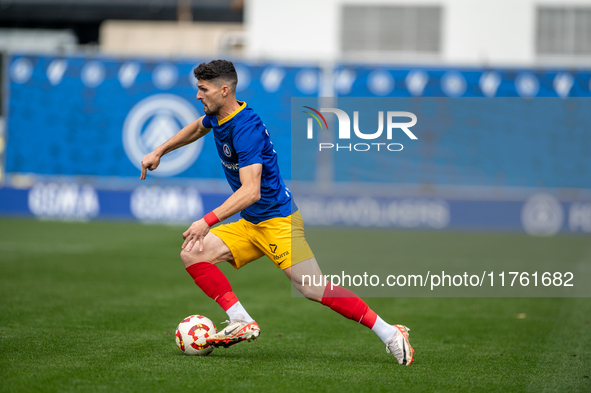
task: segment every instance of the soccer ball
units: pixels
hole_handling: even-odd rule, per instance
[[[175,337],[177,345],[181,351],[188,355],[199,356],[209,355],[213,351],[214,347],[206,343],[206,338],[217,333],[216,327],[212,321],[205,316],[197,315],[191,315],[180,322],[176,330]]]

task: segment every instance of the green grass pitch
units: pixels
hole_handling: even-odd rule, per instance
[[[174,392],[337,391],[430,392],[437,391],[562,392],[591,391],[591,298],[366,298],[367,303],[387,321],[405,324],[411,328],[411,341],[416,351],[416,362],[410,367],[399,366],[372,332],[318,304],[291,296],[288,279],[265,258],[236,271],[227,264],[221,264],[242,303],[261,326],[262,334],[257,343],[243,343],[228,349],[217,349],[208,357],[192,357],[182,354],[175,345],[174,330],[180,319],[192,314],[205,314],[218,325],[226,316],[219,306],[198,289],[184,270],[179,257],[183,228],[125,223],[66,223],[1,219],[0,230],[0,391],[91,392]],[[490,250],[509,235],[495,235],[397,231],[393,234],[404,242],[424,241],[433,244],[469,244]],[[578,258],[591,262],[590,238],[572,236],[552,239]],[[336,230],[308,229],[313,249],[328,249]],[[392,231],[355,231],[358,242],[366,237],[392,236]],[[398,257],[412,260],[411,251],[401,247]],[[521,313],[527,314],[523,320],[516,317]],[[481,257],[492,258],[489,251]]]

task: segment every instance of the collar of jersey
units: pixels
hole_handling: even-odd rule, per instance
[[[222,119],[218,121],[218,125],[220,126],[226,122],[230,120],[237,114],[247,106],[246,102],[244,102],[236,101],[241,104],[240,107],[229,115]]]

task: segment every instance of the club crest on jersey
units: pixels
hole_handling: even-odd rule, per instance
[[[223,146],[223,150],[224,154],[228,157],[231,157],[231,151],[228,145],[226,144],[224,144]]]

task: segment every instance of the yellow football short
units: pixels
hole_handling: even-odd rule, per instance
[[[237,269],[265,255],[271,259],[278,268],[285,269],[310,258],[314,256],[305,239],[303,220],[298,210],[290,216],[274,218],[262,222],[257,225],[243,219],[232,223],[221,225],[211,229],[211,232],[218,236],[230,249],[234,258],[233,266]]]

